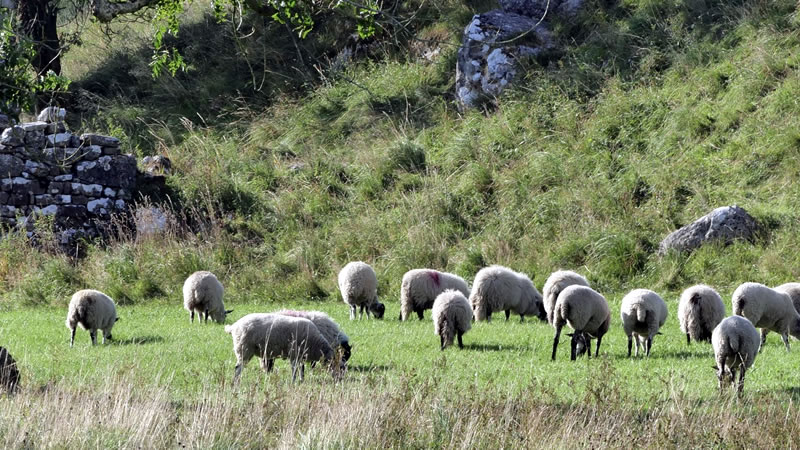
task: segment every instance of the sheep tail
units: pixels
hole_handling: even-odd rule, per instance
[[[454,328],[449,320],[442,316],[439,320],[439,325],[441,336],[444,338],[445,346],[450,346],[453,342],[455,332]]]
[[[636,311],[637,321],[641,323],[645,323],[647,318],[647,311],[645,308],[641,307],[637,307]]]
[[[408,320],[412,311],[412,301],[409,283],[404,282],[401,286],[401,309],[400,320]]]

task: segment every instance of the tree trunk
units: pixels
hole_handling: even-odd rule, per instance
[[[45,75],[50,69],[57,75],[61,75],[61,67],[60,63],[61,49],[59,37],[57,31],[57,17],[58,11],[57,0],[19,0],[18,5],[22,30],[25,35],[34,42],[35,54],[31,63],[39,75]]]

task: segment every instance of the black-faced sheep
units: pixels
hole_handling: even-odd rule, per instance
[[[659,329],[666,321],[668,314],[666,303],[657,293],[646,289],[635,289],[624,297],[621,304],[621,317],[624,331],[628,338],[628,357],[631,357],[632,342],[635,337],[636,343],[636,356],[639,356],[640,341],[643,341],[645,353],[649,357],[654,336],[659,333]]]
[[[561,292],[554,308],[553,323],[555,330],[552,352],[552,359],[554,361],[561,331],[564,325],[568,324],[574,331],[571,335],[571,360],[574,360],[588,349],[588,355],[591,356],[591,338],[597,338],[597,344],[595,356],[599,356],[599,348],[603,337],[610,327],[610,313],[608,305],[604,297],[589,287],[577,285],[571,285]]]
[[[454,337],[457,336],[458,344],[459,348],[463,348],[462,335],[471,329],[472,315],[472,310],[466,297],[460,292],[456,290],[447,290],[436,297],[432,310],[433,321],[434,325],[434,333],[440,336],[440,347],[443,351],[448,345],[452,345]]]
[[[542,297],[528,276],[505,267],[494,265],[480,270],[476,275],[471,292],[470,301],[475,319],[479,321],[484,320],[490,321],[493,312],[505,311],[507,321],[512,311],[521,316],[521,322],[526,314],[534,315],[544,321],[546,317]]]
[[[84,329],[89,331],[91,337],[92,345],[96,345],[97,341],[97,329],[103,330],[103,343],[112,339],[111,331],[117,319],[115,304],[111,298],[99,291],[86,289],[77,292],[72,296],[69,306],[66,321],[66,327],[71,330],[70,346],[73,346],[77,326],[79,325]]]
[[[432,308],[435,298],[447,289],[455,289],[462,293],[465,297],[469,297],[470,291],[466,281],[457,275],[430,269],[413,269],[404,274],[401,284],[401,309],[400,320],[408,320],[412,312],[416,312],[421,321],[424,317],[424,311]]]
[[[312,361],[323,360],[330,363],[334,356],[333,349],[314,324],[309,319],[273,314],[263,314],[256,313],[246,315],[233,324],[225,326],[225,332],[232,335],[234,352],[237,359],[233,383],[237,384],[244,365],[255,356],[260,358],[261,368],[268,372],[272,371],[275,358],[289,359],[292,369],[292,381],[295,381],[299,369],[301,381],[304,377],[304,364],[307,360]]]
[[[233,312],[233,310],[225,310],[223,300],[224,288],[217,278],[213,273],[206,271],[198,271],[190,275],[185,281],[183,288],[184,308],[190,312],[190,322],[194,321],[195,312],[197,312],[199,320],[203,320],[207,323],[209,315],[218,323],[223,323],[229,313]]]
[[[377,277],[372,267],[362,261],[349,262],[338,274],[338,285],[344,302],[350,306],[350,319],[354,320],[356,315],[356,311],[360,306],[359,319],[361,319],[366,308],[368,318],[372,314],[375,318],[382,319],[385,312],[385,306],[378,301],[377,288]]]
[[[683,291],[681,295],[678,307],[678,316],[680,324],[680,329],[687,335],[687,346],[692,340],[710,342],[713,330],[725,316],[725,306],[721,297],[717,291],[707,285],[695,285]]]
[[[722,390],[726,382],[726,377],[732,384],[735,380],[737,369],[741,370],[736,390],[741,394],[743,387],[746,370],[752,366],[759,351],[760,344],[759,333],[750,321],[740,316],[731,316],[721,321],[712,333],[712,345],[714,350],[719,388]]]

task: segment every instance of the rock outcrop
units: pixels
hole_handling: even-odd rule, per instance
[[[738,239],[753,241],[758,231],[758,225],[755,219],[742,208],[734,205],[718,208],[693,222],[669,234],[660,244],[658,254],[663,255],[672,250],[683,252],[690,252],[708,242],[721,242],[727,245]]]

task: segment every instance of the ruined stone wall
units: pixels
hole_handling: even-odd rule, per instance
[[[38,121],[16,125],[0,114],[0,222],[4,229],[25,229],[30,233],[38,217],[52,216],[59,241],[63,245],[68,245],[77,238],[84,237],[92,238],[101,235],[112,214],[126,210],[136,187],[137,165],[135,157],[121,152],[118,138],[88,133],[79,134],[68,131],[63,121],[67,113],[61,108],[46,108],[38,117]]]

